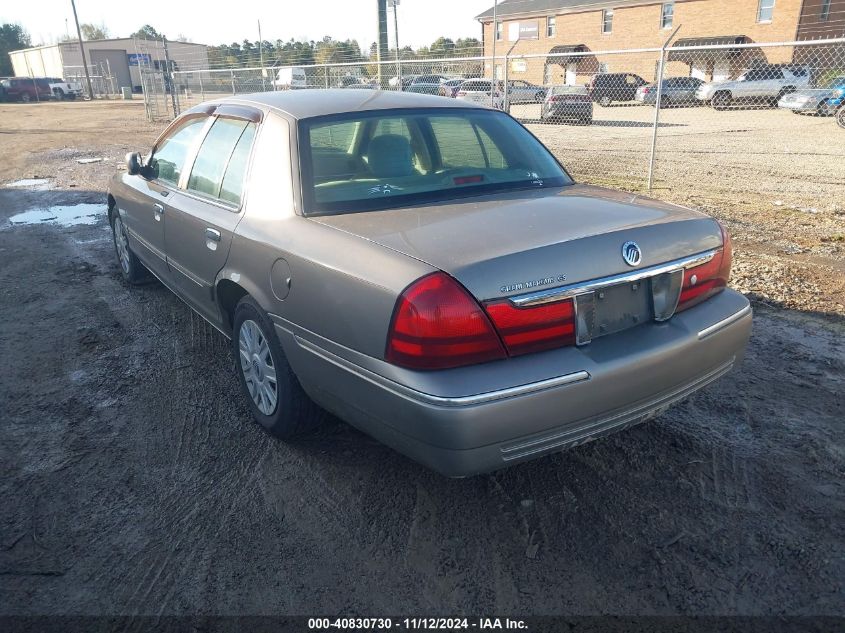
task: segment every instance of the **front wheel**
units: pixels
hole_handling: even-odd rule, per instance
[[[612,100],[609,96],[606,95],[601,97],[599,102],[603,107],[607,107],[611,104]]]
[[[111,222],[115,250],[123,279],[126,283],[134,285],[146,280],[148,273],[146,269],[131,249],[129,245],[126,228],[117,210],[115,210]]]
[[[31,100],[31,96],[27,93],[25,92],[21,94],[20,99],[21,101],[25,103],[29,103]]]
[[[252,298],[247,295],[238,304],[234,313],[232,342],[238,379],[254,419],[269,433],[282,439],[290,439],[309,433],[321,423],[326,414],[312,402],[302,388],[287,361],[270,318]]]
[[[836,115],[837,125],[838,123],[839,127],[845,129],[845,107],[841,107]]]

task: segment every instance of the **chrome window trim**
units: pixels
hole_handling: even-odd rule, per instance
[[[658,275],[705,264],[712,260],[720,252],[721,248],[708,251],[662,264],[642,269],[560,287],[509,297],[509,301],[516,307],[529,307],[559,301],[564,299],[591,292],[601,288],[618,284],[634,282]]]

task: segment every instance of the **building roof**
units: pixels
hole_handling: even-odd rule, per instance
[[[259,105],[282,111],[296,119],[300,119],[351,112],[365,112],[371,110],[410,108],[478,108],[482,106],[461,100],[415,93],[361,89],[305,89],[297,90],[268,92],[240,95],[225,98],[222,102]]]
[[[498,3],[497,12],[497,18],[507,18],[518,16],[537,14],[541,15],[558,13],[594,10],[601,8],[614,8],[627,5],[655,4],[661,0],[514,0],[502,0]],[[482,22],[493,20],[493,6],[486,11],[475,17]]]
[[[46,44],[12,51],[8,53],[16,53],[34,50],[44,49],[69,45],[78,45],[78,39],[73,39],[65,41],[50,44]],[[87,46],[93,44],[127,42],[135,44],[135,38],[128,38],[113,38],[93,40],[83,40],[83,44]],[[177,40],[168,40],[168,44],[190,45],[208,47],[208,45],[192,42],[181,42]],[[147,44],[152,44],[161,43],[161,40],[147,40],[139,39],[138,41]]]

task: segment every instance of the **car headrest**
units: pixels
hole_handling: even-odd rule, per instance
[[[368,162],[370,170],[376,177],[397,177],[410,175],[414,172],[413,153],[408,139],[400,135],[385,134],[373,138],[370,142],[368,152]]]

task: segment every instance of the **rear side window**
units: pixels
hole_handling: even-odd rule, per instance
[[[243,120],[224,118],[218,118],[213,125],[203,141],[196,158],[188,182],[187,189],[211,197],[217,197],[221,186],[224,172],[229,159],[236,145],[248,122]]]
[[[220,199],[233,204],[239,207],[242,197],[242,191],[250,153],[256,130],[255,124],[250,123],[244,130],[240,137],[227,167],[220,191]]]
[[[245,165],[240,170],[240,181],[238,181],[238,167],[232,166],[232,176],[227,184],[227,198],[223,198],[221,193],[229,166],[238,154],[237,159],[245,164],[254,132],[246,133],[247,129],[254,130],[254,124],[244,120],[221,117],[216,120],[202,143],[192,169],[187,189],[214,198],[220,198],[235,204],[239,203]],[[245,134],[247,138],[242,145],[241,141]]]
[[[159,143],[151,157],[150,164],[153,178],[174,185],[178,184],[184,164],[191,147],[203,129],[207,121],[207,117],[196,117],[187,121]]]

